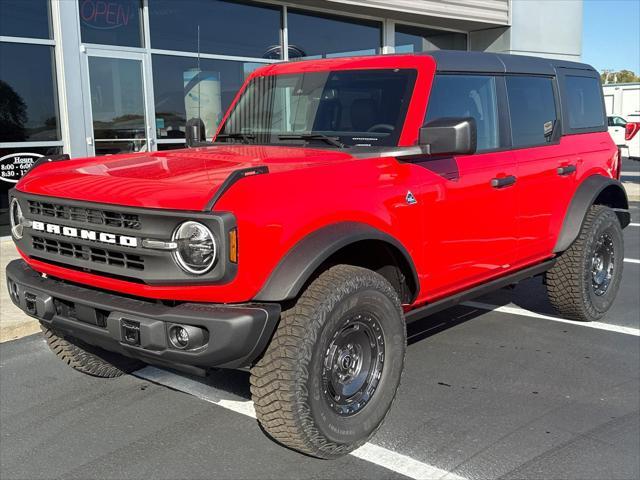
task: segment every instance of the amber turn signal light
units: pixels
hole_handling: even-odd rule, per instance
[[[238,257],[237,234],[237,229],[232,229],[229,233],[229,260],[233,263],[237,263]]]

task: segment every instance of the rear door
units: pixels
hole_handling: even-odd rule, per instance
[[[514,157],[517,162],[518,190],[517,201],[519,208],[517,216],[517,228],[518,264],[526,264],[550,255],[553,249],[559,226],[576,187],[576,172],[582,159],[571,149],[562,144],[559,111],[554,77],[523,75],[506,76],[506,83],[511,125],[511,133]]]
[[[478,131],[478,153],[445,158],[426,158],[414,167],[426,169],[429,174],[425,190],[421,192],[424,207],[425,235],[425,260],[430,274],[425,283],[430,295],[439,296],[462,289],[502,273],[511,267],[515,256],[516,240],[515,236],[516,196],[515,171],[516,167],[512,153],[504,147],[507,137],[499,106],[504,86],[502,77],[472,74],[437,74],[431,92],[425,122],[445,117],[475,117]]]

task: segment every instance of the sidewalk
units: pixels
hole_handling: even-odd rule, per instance
[[[26,315],[14,305],[9,296],[6,281],[5,270],[6,266],[10,261],[19,257],[19,256],[11,239],[0,241],[0,343],[18,338],[35,333],[40,331],[39,322],[33,318]]]

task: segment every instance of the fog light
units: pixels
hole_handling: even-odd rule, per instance
[[[185,348],[188,346],[189,340],[189,336],[187,330],[182,327],[176,327],[175,332],[175,336],[176,342],[180,347]]]
[[[182,325],[174,324],[169,326],[169,339],[170,343],[174,348],[182,350],[192,350],[204,346],[208,340],[208,332],[204,329],[199,327],[188,325]]]

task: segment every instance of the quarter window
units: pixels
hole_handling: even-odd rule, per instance
[[[440,74],[435,77],[431,91],[425,123],[442,117],[472,117],[476,120],[478,136],[477,141],[477,151],[496,149],[500,146],[500,140],[495,76],[455,75]]]
[[[565,86],[567,97],[569,127],[572,129],[594,128],[604,126],[604,119],[605,117],[601,85],[598,79],[592,77],[570,76],[565,76]]]
[[[506,78],[507,90],[511,120],[512,140],[513,148],[539,145],[543,145],[551,141],[557,121],[557,117],[553,85],[553,80],[549,78],[516,76]]]

